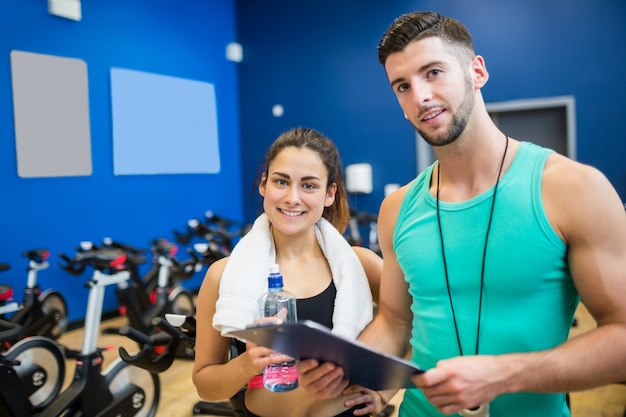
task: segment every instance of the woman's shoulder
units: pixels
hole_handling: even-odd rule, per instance
[[[383,260],[381,256],[372,250],[366,247],[356,246],[352,246],[352,247],[360,262],[368,278],[377,277],[382,273]]]
[[[370,249],[365,247],[353,246],[353,249],[359,259],[365,273],[370,289],[374,303],[378,304],[379,300],[378,295],[379,295],[380,277],[382,273],[383,261],[382,257]]]
[[[204,281],[207,281],[213,284],[218,286],[222,276],[227,264],[229,257],[225,257],[211,263],[205,275]]]
[[[376,253],[372,250],[366,247],[360,246],[352,246],[355,253],[361,262],[362,263],[365,261],[371,261],[378,262],[378,261],[382,262],[382,258]]]
[[[197,297],[204,303],[214,304],[215,301],[219,293],[219,289],[222,275],[226,265],[228,257],[224,257],[210,264],[203,278]]]

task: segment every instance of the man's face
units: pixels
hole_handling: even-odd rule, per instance
[[[471,66],[463,67],[451,47],[447,46],[438,37],[428,37],[411,43],[402,51],[391,54],[384,65],[392,88],[406,117],[425,140],[432,146],[443,146],[455,141],[465,130],[474,106],[475,88],[471,75]]]

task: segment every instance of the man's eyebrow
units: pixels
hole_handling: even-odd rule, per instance
[[[427,70],[432,67],[437,66],[446,66],[448,65],[447,62],[443,61],[433,61],[431,62],[426,64],[420,67],[419,72],[423,72]]]
[[[390,83],[391,87],[392,87],[396,84],[401,83],[407,80],[406,79],[405,77],[401,77],[395,80]]]
[[[433,61],[423,65],[418,69],[418,73],[422,73],[435,66],[447,66],[447,63],[443,61]],[[396,84],[407,81],[405,77],[400,77],[389,83],[392,87]]]

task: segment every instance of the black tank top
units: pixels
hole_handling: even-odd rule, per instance
[[[332,320],[336,295],[336,288],[332,280],[328,287],[320,293],[310,298],[297,299],[297,316],[298,320],[311,320],[332,329],[333,325]]]

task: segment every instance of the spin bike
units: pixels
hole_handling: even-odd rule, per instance
[[[224,257],[229,256],[239,239],[247,233],[252,225],[247,225],[239,227],[237,222],[229,219],[218,216],[208,209],[204,214],[204,221],[194,218],[187,221],[185,233],[174,230],[174,234],[178,242],[184,245],[188,245],[196,238],[201,239],[201,242],[193,244],[193,249],[201,255],[200,258],[203,265],[210,265],[214,262]]]
[[[99,249],[75,253],[73,259],[61,254],[66,263],[60,267],[74,275],[80,275],[88,267],[93,268],[93,275],[85,284],[89,292],[85,320],[83,345],[80,351],[65,350],[66,357],[76,359],[74,378],[71,383],[61,394],[57,396],[39,413],[34,413],[23,406],[14,413],[8,415],[14,417],[36,416],[41,417],[121,417],[131,416],[144,417],[155,417],[160,395],[160,383],[157,375],[141,368],[132,366],[118,358],[102,372],[103,349],[96,346],[101,320],[105,290],[108,285],[123,285],[129,280],[129,273],[125,268],[126,255],[121,250]]]
[[[126,286],[117,286],[116,295],[119,303],[128,319],[129,325],[143,333],[152,334],[156,329],[152,323],[153,318],[169,313],[188,315],[195,315],[195,305],[192,293],[181,285],[180,282],[190,278],[197,270],[196,266],[200,265],[199,259],[191,252],[192,258],[180,263],[176,258],[178,246],[164,239],[157,239],[152,242],[153,265],[146,275],[152,275],[156,280],[156,286],[150,294],[147,293],[138,274],[137,261],[128,256],[128,252],[136,253],[137,249],[130,246],[109,241],[110,246],[121,248],[127,255],[127,262],[131,272],[132,285]],[[185,358],[193,358],[193,350],[180,349],[179,356]],[[103,330],[107,333],[118,333],[120,329],[112,328]],[[150,296],[147,306],[145,298]]]
[[[228,256],[241,237],[247,233],[252,225],[246,225],[239,227],[237,222],[223,217],[218,216],[209,209],[204,214],[204,221],[194,218],[187,221],[186,228],[186,232],[181,232],[174,230],[174,234],[177,240],[182,244],[188,244],[196,237],[215,244],[218,251]]]
[[[198,271],[199,260],[192,251],[188,251],[192,258],[181,262],[177,258],[178,246],[164,238],[151,241],[152,266],[140,281],[144,284],[144,292],[149,298],[149,304],[143,316],[137,323],[142,325],[136,326],[139,330],[151,327],[150,322],[155,316],[167,313],[173,313],[187,315],[193,315],[195,311],[195,305],[191,291],[183,287],[181,283],[190,278]],[[132,250],[132,246],[124,245],[124,251]]]
[[[7,346],[13,344],[26,337],[38,335],[47,337],[54,340],[58,339],[68,326],[67,309],[67,304],[61,293],[53,289],[42,291],[38,283],[38,272],[49,268],[48,259],[51,253],[46,249],[33,249],[22,254],[29,259],[29,265],[27,269],[27,282],[24,290],[22,303],[11,302],[7,303],[13,297],[13,288],[5,286],[0,287],[0,318],[20,325],[21,330],[13,340],[5,340],[3,344]]]
[[[65,376],[65,358],[61,349],[55,342],[39,335],[20,340],[0,355],[0,415],[20,417],[34,415],[40,412],[54,400],[61,390]],[[23,330],[19,324],[4,320],[0,320],[0,342],[18,339]]]
[[[12,287],[7,285],[0,285],[0,317],[4,317],[5,313],[10,313],[19,310],[20,306],[17,302],[13,301],[13,297],[14,291]],[[6,263],[0,263],[0,272],[10,270],[10,264]]]

